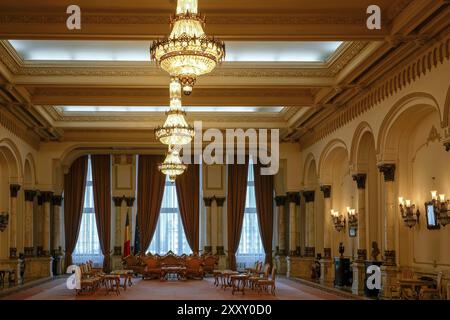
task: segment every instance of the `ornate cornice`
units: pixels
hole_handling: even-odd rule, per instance
[[[20,190],[21,186],[17,184],[11,184],[10,187],[10,197],[13,198],[17,198],[19,190]]]
[[[423,51],[417,57],[413,58],[407,63],[397,65],[389,74],[390,76],[384,77],[368,87],[336,112],[330,117],[322,121],[318,126],[302,137],[302,148],[304,149],[325,138],[355,119],[368,111],[388,98],[430,72],[446,61],[450,60],[450,37],[447,33],[442,39],[432,42],[428,47],[424,47]]]
[[[16,118],[0,108],[0,125],[9,131],[13,134],[27,143],[32,147],[37,150],[39,149],[40,139],[33,133],[18,123]]]
[[[387,182],[391,182],[395,181],[395,175],[396,165],[394,164],[382,164],[378,166],[379,170],[384,176],[384,181]]]
[[[323,192],[324,198],[331,198],[331,192],[332,188],[331,185],[322,185],[320,188],[321,191]]]
[[[352,176],[353,180],[356,181],[358,190],[359,189],[365,189],[366,184],[366,180],[367,176],[366,174],[356,174]]]
[[[315,191],[313,190],[309,191],[304,191],[303,194],[306,203],[313,202],[314,202],[315,198]]]

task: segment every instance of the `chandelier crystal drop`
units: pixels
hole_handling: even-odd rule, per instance
[[[190,143],[195,135],[194,129],[190,126],[188,124],[185,119],[185,112],[182,107],[181,96],[181,86],[180,81],[176,78],[172,78],[170,85],[170,109],[166,112],[167,118],[163,126],[155,129],[155,137],[162,143],[169,146],[182,146]]]
[[[177,9],[176,13],[170,20],[172,30],[169,36],[165,39],[154,41],[150,48],[151,59],[156,62],[167,72],[172,76],[179,79],[183,87],[184,94],[190,95],[198,77],[199,76],[210,73],[225,57],[225,44],[221,41],[206,35],[204,31],[205,22],[205,18],[198,13],[198,0],[178,0]]]
[[[169,149],[168,153],[163,163],[158,166],[160,167],[158,167],[161,172],[169,177],[170,182],[174,183],[177,177],[177,176],[182,175],[185,171],[187,169],[187,165],[183,164],[179,155],[179,153],[178,148],[172,148],[174,147],[170,148]]]

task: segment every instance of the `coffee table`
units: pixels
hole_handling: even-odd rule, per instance
[[[133,284],[132,282],[133,270],[116,270],[109,273],[112,275],[116,275],[123,279],[123,285],[121,285],[123,288],[125,292],[126,290],[128,285],[130,288]]]
[[[175,276],[177,280],[181,280],[185,281],[186,279],[186,267],[172,266],[164,266],[162,267],[161,268],[161,278],[160,276],[161,281],[163,281],[168,280],[170,275]]]

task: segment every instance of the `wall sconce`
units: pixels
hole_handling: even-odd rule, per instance
[[[0,232],[2,232],[7,228],[9,220],[9,214],[5,212],[1,212],[0,215]]]
[[[450,211],[450,200],[445,200],[445,194],[439,194],[439,198],[438,199],[437,191],[431,191],[432,199],[431,203],[432,203],[439,222],[443,227],[450,223],[450,217],[448,214]]]
[[[357,229],[358,227],[358,219],[357,215],[356,210],[349,207],[347,207],[348,223],[349,227],[351,227]]]
[[[339,214],[339,212],[332,209],[331,211],[331,215],[333,220],[333,223],[335,228],[339,233],[345,226],[345,218],[343,215]]]
[[[410,228],[414,227],[419,221],[420,212],[416,208],[415,204],[412,204],[410,200],[404,200],[404,198],[403,197],[399,197],[399,205],[401,216],[403,220],[404,224]]]

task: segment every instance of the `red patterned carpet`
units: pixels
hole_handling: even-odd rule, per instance
[[[175,281],[160,282],[159,280],[145,281],[138,279],[133,280],[134,285],[125,291],[121,290],[121,295],[110,294],[108,296],[102,287],[95,295],[88,295],[76,296],[74,291],[67,289],[65,283],[66,279],[59,279],[47,282],[12,294],[2,298],[8,300],[21,300],[25,299],[34,300],[241,300],[245,299],[252,300],[271,300],[275,299],[284,300],[340,300],[346,298],[325,291],[307,286],[291,280],[281,279],[277,280],[277,291],[276,296],[263,293],[259,294],[250,290],[246,291],[245,295],[238,293],[232,295],[230,288],[224,290],[214,286],[212,278],[208,278],[202,281],[198,280],[193,280],[185,282]]]

